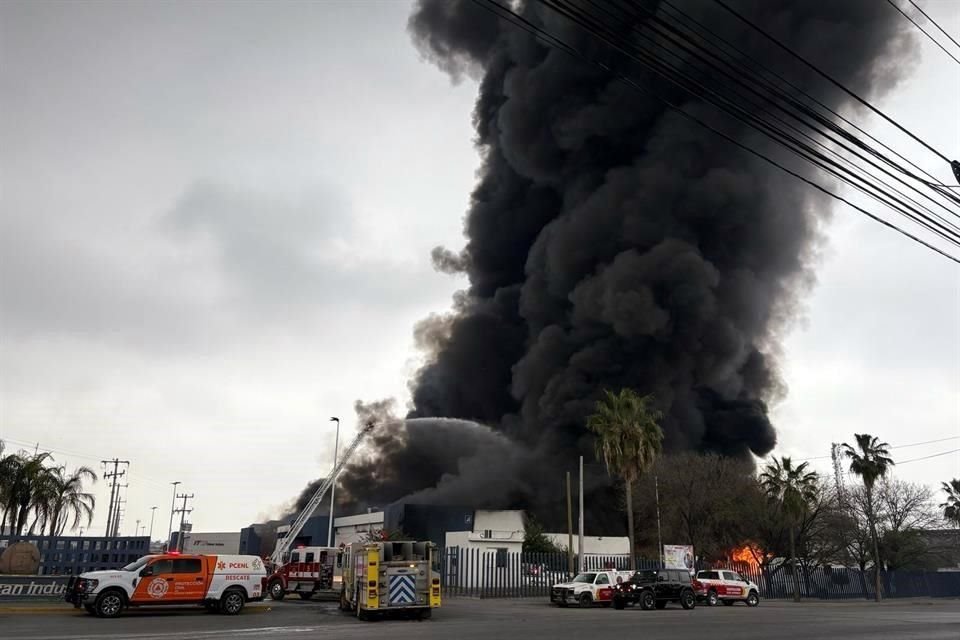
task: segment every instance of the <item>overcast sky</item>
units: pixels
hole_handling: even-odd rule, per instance
[[[479,159],[472,145],[471,111],[477,87],[468,80],[458,85],[419,58],[404,29],[410,8],[406,2],[308,3],[4,3],[0,9],[0,437],[14,445],[53,449],[57,462],[100,469],[99,460],[116,457],[131,461],[124,534],[158,506],[154,537],[165,537],[173,480],[194,494],[194,530],[234,530],[276,512],[310,480],[327,472],[332,459],[332,415],[344,419],[343,441],[353,429],[353,401],[393,396],[406,402],[406,383],[418,364],[411,331],[416,320],[449,307],[451,294],[465,283],[431,270],[429,252],[434,245],[462,247],[461,223]],[[893,451],[895,459],[908,460],[960,448],[960,268],[848,210],[837,208],[812,293],[784,344],[782,359],[790,395],[773,412],[781,441],[775,453],[810,459],[829,454],[829,444],[865,430],[895,445],[954,438]],[[933,45],[924,45],[918,70],[881,104],[909,128],[960,157],[960,68]],[[902,465],[899,477],[932,484],[960,475],[960,452]],[[927,8],[952,34],[960,34],[960,2],[933,0]],[[104,531],[108,495],[101,481],[92,533]],[[919,155],[915,158],[946,180],[945,168]],[[830,460],[812,460],[825,471]]]

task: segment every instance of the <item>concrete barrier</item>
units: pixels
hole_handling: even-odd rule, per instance
[[[0,575],[0,604],[8,602],[38,602],[62,600],[69,576],[33,576],[11,575]]]

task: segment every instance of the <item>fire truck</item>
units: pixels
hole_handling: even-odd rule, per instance
[[[340,609],[355,614],[361,621],[385,614],[412,614],[421,619],[431,618],[433,609],[441,607],[441,598],[438,549],[432,542],[387,541],[383,542],[359,542],[346,546],[343,555],[343,577],[340,596]]]
[[[341,550],[331,547],[304,547],[292,548],[298,535],[332,486],[341,470],[345,467],[364,439],[375,428],[375,423],[369,421],[358,433],[331,472],[293,522],[285,537],[278,541],[269,563],[274,568],[267,581],[267,591],[272,599],[281,600],[287,593],[297,593],[301,599],[309,599],[316,593],[327,593],[334,596],[340,592],[340,566]]]
[[[339,595],[341,575],[340,566],[341,550],[329,547],[300,546],[286,554],[282,563],[267,580],[267,592],[273,600],[281,600],[288,594],[297,594],[301,599],[308,600],[315,594]]]

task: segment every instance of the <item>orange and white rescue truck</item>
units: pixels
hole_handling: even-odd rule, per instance
[[[148,555],[120,569],[88,572],[70,578],[64,597],[77,608],[82,606],[90,613],[102,617],[116,617],[127,607],[162,605],[203,605],[209,610],[231,615],[239,614],[246,602],[262,600],[266,581],[266,571],[262,560],[256,556],[242,555],[188,555],[176,553]]]

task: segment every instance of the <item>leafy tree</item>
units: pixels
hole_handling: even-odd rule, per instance
[[[53,469],[48,480],[48,488],[49,536],[62,535],[67,526],[68,522],[72,522],[70,529],[76,529],[84,519],[88,528],[92,521],[95,505],[95,495],[83,490],[85,479],[94,484],[97,480],[96,472],[85,466],[79,467],[69,474],[65,474],[65,467],[61,466]]]
[[[53,459],[48,452],[32,455],[21,452],[4,455],[5,445],[0,440],[0,506],[2,513],[0,520],[0,531],[8,527],[14,537],[20,537],[26,527],[28,534],[41,533],[49,526],[50,535],[62,535],[69,523],[72,530],[85,520],[89,524],[92,520],[95,501],[93,494],[83,491],[84,481],[96,482],[96,473],[86,467],[81,467],[69,474],[63,466],[52,467],[47,464]]]
[[[616,394],[608,390],[604,391],[604,397],[596,403],[595,412],[588,418],[587,426],[595,435],[595,446],[597,458],[603,460],[609,472],[623,480],[625,489],[631,571],[636,569],[634,537],[634,516],[632,490],[635,480],[649,470],[662,450],[663,431],[659,425],[662,415],[653,405],[654,399],[652,395],[640,396],[632,390],[624,388]]]
[[[953,479],[948,483],[946,482],[942,483],[942,489],[947,495],[947,499],[938,506],[943,510],[943,518],[960,528],[960,479]]]
[[[522,549],[523,553],[557,553],[562,550],[549,538],[545,534],[543,526],[533,515],[524,517],[524,537]]]
[[[797,563],[795,536],[795,530],[811,504],[817,500],[818,478],[816,473],[807,471],[808,463],[804,462],[795,467],[789,457],[784,457],[779,460],[775,459],[767,465],[760,477],[761,483],[768,498],[777,504],[787,519],[789,532],[791,565],[793,569],[794,583],[794,601],[800,601],[799,581],[796,569]]]
[[[846,443],[842,445],[844,454],[850,461],[850,471],[860,477],[863,483],[866,495],[867,517],[871,535],[873,550],[875,582],[875,597],[878,602],[881,598],[879,543],[876,526],[876,512],[873,492],[877,480],[884,477],[890,467],[894,465],[894,461],[889,456],[889,444],[881,442],[875,437],[868,434],[855,434],[856,448]]]

